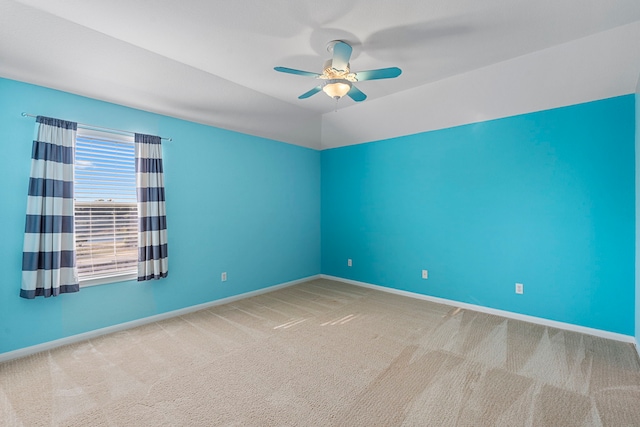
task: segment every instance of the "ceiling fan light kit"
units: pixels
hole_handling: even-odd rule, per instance
[[[402,72],[399,68],[395,67],[373,70],[364,71],[359,73],[351,73],[349,61],[352,53],[352,48],[348,43],[339,40],[335,40],[328,43],[327,50],[333,54],[333,58],[325,61],[322,74],[282,67],[274,67],[276,71],[292,74],[313,77],[317,79],[324,80],[324,82],[298,97],[300,99],[305,99],[320,91],[324,92],[336,101],[346,95],[356,102],[360,102],[366,100],[366,95],[352,84],[359,81],[394,78],[399,76]]]
[[[351,89],[352,85],[350,81],[343,79],[331,79],[326,81],[322,89],[327,95],[337,100],[341,98],[347,94]]]

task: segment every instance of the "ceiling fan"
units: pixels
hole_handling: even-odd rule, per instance
[[[333,54],[333,57],[324,63],[323,70],[321,74],[289,68],[283,67],[275,67],[274,69],[279,72],[312,77],[321,80],[320,84],[297,98],[301,99],[305,99],[323,90],[329,96],[337,100],[346,95],[355,101],[360,102],[366,100],[366,95],[352,84],[354,82],[379,79],[385,79],[398,77],[402,73],[401,69],[394,67],[371,70],[354,73],[351,72],[349,62],[353,48],[346,42],[339,40],[335,40],[328,43],[327,50]]]

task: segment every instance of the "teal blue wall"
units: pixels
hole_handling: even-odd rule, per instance
[[[636,348],[640,354],[640,229],[637,224],[640,224],[640,75],[635,96],[635,123],[636,127],[635,142],[635,155],[636,177],[636,248],[635,246],[636,254],[635,297],[635,334]]]
[[[0,353],[49,341],[317,274],[320,270],[320,153],[313,150],[175,119],[5,79],[0,79],[0,183],[0,223],[3,229],[0,248]],[[21,117],[22,111],[87,123],[173,137],[173,142],[163,143],[169,241],[170,272],[168,279],[143,283],[127,282],[84,288],[79,293],[44,299],[27,300],[19,298],[24,221],[32,139],[35,127],[34,119]],[[228,282],[220,283],[221,271],[228,271]]]
[[[640,306],[639,292],[634,296],[634,197],[634,122],[640,120],[633,95],[388,140],[320,152],[124,107],[0,78],[0,201],[0,221],[4,228],[0,252],[0,353],[5,352],[321,273],[629,335],[640,332],[640,317],[633,304]],[[23,111],[175,138],[164,144],[170,248],[170,278],[147,283],[127,282],[84,288],[79,293],[46,299],[26,300],[19,298],[21,256],[31,144],[35,120],[19,116]],[[514,294],[514,282],[525,283],[525,295]],[[419,279],[422,268],[430,271],[429,280]],[[221,284],[219,275],[227,270],[230,280]],[[353,267],[347,268],[346,258],[354,259]]]
[[[634,95],[627,96],[359,145],[322,151],[322,273],[344,278],[629,335],[634,335],[635,182],[634,173]],[[524,283],[524,295],[515,295],[515,282]],[[429,269],[429,280],[421,280],[421,269]],[[353,267],[347,267],[347,258],[353,258]]]

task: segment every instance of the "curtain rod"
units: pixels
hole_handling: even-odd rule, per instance
[[[77,122],[78,126],[86,129],[103,130],[107,131],[124,133],[131,134],[135,134],[135,132],[124,130],[93,125],[81,123]],[[23,112],[21,115],[24,117],[31,117],[35,118],[38,116]],[[161,137],[161,139],[171,142],[173,138],[167,137]]]

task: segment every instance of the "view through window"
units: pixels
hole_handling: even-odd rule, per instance
[[[80,283],[85,285],[132,279],[137,276],[138,220],[136,197],[135,152],[133,136],[113,134],[90,130],[78,129],[75,154],[75,212],[76,258]]]

